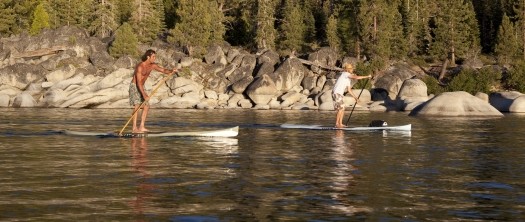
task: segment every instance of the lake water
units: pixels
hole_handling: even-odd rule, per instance
[[[66,136],[59,132],[64,129],[87,131],[119,131],[129,118],[131,109],[17,109],[3,108],[0,121],[0,221],[364,221],[495,221],[525,221],[525,115],[507,115],[502,118],[432,118],[410,117],[405,113],[381,113],[353,112],[350,125],[366,125],[373,119],[384,119],[391,125],[414,124],[411,133],[321,131],[278,128],[283,123],[333,125],[335,113],[316,111],[196,110],[151,109],[148,124],[150,131],[204,130],[240,125],[239,137],[226,139],[194,138],[144,138],[128,139]]]

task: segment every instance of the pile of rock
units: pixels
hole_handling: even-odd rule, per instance
[[[159,41],[149,46],[142,46],[142,51],[151,48],[157,51],[157,60],[163,67],[178,67],[180,71],[179,76],[164,82],[149,103],[154,107],[185,109],[228,109],[232,108],[259,109],[333,110],[331,92],[339,70],[336,66],[346,62],[356,62],[351,58],[338,59],[337,53],[327,48],[323,48],[303,59],[292,57],[282,58],[275,52],[269,50],[255,54],[227,45],[210,47],[203,59],[191,58],[176,48]],[[109,43],[88,35],[87,31],[72,27],[65,27],[55,30],[49,30],[37,36],[19,35],[0,40],[0,107],[49,107],[72,108],[129,108],[128,89],[138,59],[127,57],[116,59],[108,54]],[[411,115],[502,115],[499,111],[510,112],[525,112],[525,106],[521,94],[517,92],[511,95],[504,93],[489,95],[475,97],[467,93],[457,92],[440,95],[433,98],[427,94],[427,86],[418,78],[422,75],[406,64],[395,64],[374,79],[372,91],[363,90],[356,109],[381,112],[390,111],[411,111]],[[152,90],[164,76],[154,72],[146,84],[146,90]],[[346,105],[353,106],[356,100],[349,96],[345,98]],[[354,89],[356,95],[361,93],[361,89]]]

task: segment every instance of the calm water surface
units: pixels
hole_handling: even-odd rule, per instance
[[[239,137],[227,139],[185,138],[144,138],[130,139],[65,136],[59,130],[68,129],[86,131],[119,131],[127,120],[131,110],[119,109],[0,109],[0,221],[364,221],[525,221],[525,115],[507,115],[502,118],[487,119],[471,118],[422,118],[408,117],[406,113],[353,113],[351,125],[367,125],[372,119],[384,119],[391,125],[413,124],[412,133],[318,131],[278,128],[283,123],[333,125],[334,112],[304,111],[208,110],[174,110],[152,109],[148,123],[149,130],[162,131],[213,129],[240,125]]]

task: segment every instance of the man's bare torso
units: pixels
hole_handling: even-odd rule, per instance
[[[140,85],[144,85],[145,83],[145,82],[151,73],[151,71],[155,68],[156,64],[154,63],[141,62],[136,69],[133,79],[134,82],[137,78]],[[138,73],[139,71],[140,70],[140,73]]]

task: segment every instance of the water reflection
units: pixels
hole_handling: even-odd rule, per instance
[[[207,151],[212,152],[216,154],[226,155],[229,154],[236,154],[238,151],[238,139],[234,138],[214,137],[204,137],[200,138],[197,138],[199,144],[207,145],[205,146],[214,149],[207,149]]]
[[[146,182],[150,178],[150,174],[147,170],[148,162],[147,156],[148,152],[148,147],[147,138],[141,137],[143,138],[131,138],[131,164],[133,171],[137,173],[136,181],[137,185],[136,190],[136,195],[130,204],[135,216],[139,216],[140,217],[144,216],[145,208],[146,204],[151,198],[151,193],[155,187],[153,185]]]
[[[331,183],[333,191],[330,194],[331,198],[337,202],[329,206],[332,208],[347,215],[353,215],[358,212],[363,212],[370,211],[369,209],[361,208],[356,208],[348,199],[348,194],[353,189],[353,185],[355,179],[353,172],[357,170],[356,166],[352,165],[352,162],[355,161],[354,153],[355,151],[353,147],[357,141],[354,134],[350,137],[345,137],[345,134],[343,130],[336,130],[332,138],[332,151],[329,156],[331,160],[335,161],[336,163],[332,168],[331,177],[332,183]]]

